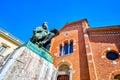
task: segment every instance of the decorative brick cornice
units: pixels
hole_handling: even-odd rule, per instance
[[[120,36],[120,32],[96,32],[98,33],[92,32],[94,33],[88,33],[89,36]]]
[[[96,28],[90,29],[91,28],[87,29],[87,34],[90,36],[120,36],[120,25],[116,25],[118,26],[109,26],[111,27],[107,26],[109,27]]]

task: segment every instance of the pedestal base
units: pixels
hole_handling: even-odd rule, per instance
[[[29,49],[25,46],[21,47],[19,49],[15,50],[13,54],[3,67],[0,72],[0,80],[55,80],[56,70],[53,64],[37,54],[31,50]]]

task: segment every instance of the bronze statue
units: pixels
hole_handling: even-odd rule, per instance
[[[53,30],[49,32],[48,29],[48,23],[46,22],[44,22],[41,27],[36,27],[34,31],[33,30],[33,35],[30,41],[35,44],[39,46],[39,47],[43,47],[46,48],[46,46],[50,44],[52,38],[58,35],[59,33],[60,32],[56,29],[53,29]]]

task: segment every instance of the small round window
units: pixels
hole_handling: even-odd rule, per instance
[[[110,60],[114,60],[118,59],[119,55],[115,52],[108,52],[106,55],[106,57]]]
[[[114,76],[114,80],[120,80],[120,74]]]

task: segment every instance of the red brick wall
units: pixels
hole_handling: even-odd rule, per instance
[[[74,69],[75,73],[73,73],[72,78],[72,80],[89,80],[89,73],[86,54],[85,48],[84,35],[82,25],[84,26],[84,24],[82,24],[81,20],[80,22],[76,22],[71,24],[67,24],[60,32],[60,35],[56,37],[52,40],[51,47],[51,49],[50,50],[54,59],[54,64],[57,68],[58,66],[58,65],[64,61],[65,62],[71,65],[72,67],[73,65],[72,69],[73,71]],[[59,45],[63,42],[67,40],[71,40],[72,39],[75,45],[74,46],[74,53],[72,54],[60,57],[61,56],[56,57],[55,54],[60,55],[59,52],[60,54],[59,49]],[[64,34],[68,33],[68,36],[65,37],[64,35],[66,35]],[[87,23],[86,20],[85,23]]]
[[[72,74],[72,80],[113,80],[115,74],[120,74],[120,58],[114,61],[110,60],[109,60],[106,58],[105,57],[108,50],[112,50],[118,53],[120,53],[120,28],[106,28],[94,29],[90,29],[86,19],[81,21],[75,22],[74,23],[66,24],[60,31],[60,35],[56,37],[52,40],[51,47],[50,52],[51,50],[51,55],[53,56],[54,60],[54,64],[56,67],[56,69],[59,65],[60,64],[64,62],[70,64],[68,65],[73,67],[70,69],[75,71],[76,72]],[[73,54],[62,56],[60,56],[59,47],[62,43],[67,40],[73,40],[74,44],[74,49],[75,49]],[[68,36],[65,36],[66,33],[68,33]]]
[[[89,46],[91,50],[92,55],[89,56],[92,56],[91,61],[92,59],[92,63],[89,63],[95,65],[93,66],[95,75],[96,77],[92,77],[91,80],[95,80],[93,79],[96,78],[98,80],[113,80],[113,77],[117,74],[119,73],[120,75],[120,58],[116,60],[110,60],[103,56],[106,56],[106,53],[111,50],[112,52],[112,50],[118,53],[120,52],[120,33],[116,32],[112,33],[102,33],[104,32],[100,33],[97,32],[93,34],[89,34],[90,46]],[[92,69],[89,71],[92,72],[94,71],[91,71]],[[110,29],[109,32],[111,32]]]
[[[78,49],[79,51],[78,47],[78,43],[77,45],[78,41],[77,43],[78,39],[78,31],[76,30],[72,30],[74,31],[66,31],[68,32],[68,36],[63,36],[67,33],[65,32],[61,32],[59,36],[58,36],[52,40],[51,49],[52,50],[50,50],[52,55],[54,59],[54,64],[57,68],[59,65],[60,64],[64,62],[67,63],[71,66],[72,66],[72,70],[75,70],[75,72],[72,77],[72,80],[79,80],[80,78],[79,73],[80,75],[79,61],[79,55],[78,57],[79,54]],[[75,50],[74,50],[72,54],[67,55],[63,56],[60,56],[60,52],[59,48],[60,44],[64,42],[65,41],[67,40],[73,40],[74,43],[76,43],[76,45],[74,45],[74,49],[77,49]],[[56,53],[58,56],[55,56]]]

